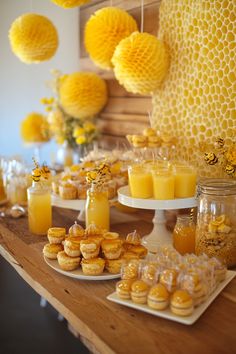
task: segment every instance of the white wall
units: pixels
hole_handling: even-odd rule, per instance
[[[78,8],[66,10],[56,6],[48,0],[0,0],[0,155],[22,155],[27,161],[31,160],[33,149],[24,147],[19,131],[20,123],[25,115],[33,111],[44,113],[44,107],[39,103],[40,98],[51,95],[51,91],[46,87],[45,82],[50,80],[50,69],[58,69],[66,73],[70,73],[79,69],[79,12]],[[58,30],[59,36],[60,44],[55,56],[49,61],[38,64],[34,64],[28,65],[21,62],[11,51],[8,36],[8,32],[12,22],[19,16],[28,12],[32,12],[41,14],[50,18]],[[42,147],[42,159],[49,160],[51,152],[56,150],[56,144],[50,143]]]

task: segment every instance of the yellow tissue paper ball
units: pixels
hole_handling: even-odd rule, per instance
[[[48,141],[50,137],[49,134],[49,126],[45,116],[39,113],[31,112],[33,113],[28,114],[25,118],[21,123],[21,136],[24,141],[24,142],[31,143],[40,142],[44,142]]]
[[[119,42],[123,39],[129,36],[130,34],[138,29],[136,21],[128,13],[121,9],[113,7],[107,7],[99,10],[94,13],[90,18],[86,24],[85,29],[85,38],[84,36],[85,47],[91,58],[97,66],[103,69],[111,69],[112,67],[111,59],[113,55],[115,49]]]
[[[50,1],[57,5],[66,9],[76,7],[87,3],[91,0],[52,0]]]
[[[67,114],[75,118],[81,118],[81,119],[93,116],[95,115],[103,108],[107,101],[107,89],[105,81],[98,76],[94,73],[82,72],[77,72],[67,76],[62,82],[59,91],[60,101],[63,108]]]
[[[118,45],[115,50],[112,60],[115,75],[120,84],[124,86],[126,90],[133,93],[150,94],[158,88],[165,77],[167,73],[169,65],[169,56],[164,43],[151,34],[135,32],[128,37],[122,40]]]
[[[12,24],[9,33],[9,38],[12,50],[15,55],[23,62],[28,64],[33,63],[38,63],[50,59],[55,53],[58,47],[58,36],[57,31],[54,25],[47,17],[40,15],[32,13],[28,13],[21,16],[16,19]]]

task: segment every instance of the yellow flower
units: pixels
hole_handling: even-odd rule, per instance
[[[51,112],[52,110],[52,106],[48,106],[45,108],[46,112]]]
[[[52,104],[54,101],[54,97],[51,97],[47,99],[47,103],[50,104]]]
[[[89,122],[85,122],[83,126],[85,132],[88,133],[92,132],[96,130],[96,126],[91,122],[87,121]]]
[[[84,130],[82,127],[78,127],[74,129],[73,136],[74,137],[76,138],[80,136],[83,136],[85,132],[85,128]]]
[[[59,144],[63,144],[65,140],[66,139],[62,136],[56,136],[56,142]]]
[[[33,112],[29,114],[28,114],[22,122],[21,125],[21,133],[22,139],[26,142],[41,142],[48,141],[50,136],[49,133],[49,128],[48,123],[46,119],[42,114]]]
[[[82,144],[86,143],[86,137],[84,135],[80,135],[82,136],[77,137],[76,142],[78,145],[82,145]]]
[[[48,104],[48,99],[45,97],[44,97],[40,99],[40,103],[45,105]]]

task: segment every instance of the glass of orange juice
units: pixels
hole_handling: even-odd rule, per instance
[[[153,168],[152,171],[153,186],[154,198],[160,200],[165,200],[174,199],[174,177],[170,168],[169,167],[165,167],[161,167]]]
[[[151,198],[153,195],[153,186],[151,169],[146,165],[144,164],[134,164],[136,165],[129,166],[128,171],[129,180],[129,184],[131,195],[132,197],[137,198],[144,198],[142,199]]]
[[[191,216],[189,215],[180,215],[177,217],[177,221],[173,232],[173,245],[176,250],[182,255],[189,253],[195,253],[195,232],[196,228]]]
[[[37,235],[43,235],[47,234],[48,229],[52,226],[52,218],[51,195],[51,191],[48,187],[43,187],[40,182],[33,182],[32,187],[28,188],[27,192],[28,206],[28,218],[29,230],[33,233]]]
[[[197,178],[196,171],[192,166],[177,164],[173,168],[175,180],[175,197],[178,198],[187,198],[194,197],[196,190],[196,186]]]
[[[110,225],[110,209],[108,197],[108,194],[106,190],[98,189],[91,187],[87,192],[87,196],[85,208],[86,223],[86,227],[93,223],[94,224],[98,227],[109,231]]]

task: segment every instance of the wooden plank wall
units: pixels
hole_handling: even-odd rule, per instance
[[[115,146],[119,143],[123,143],[127,140],[123,137],[127,134],[139,134],[149,123],[148,114],[151,110],[151,97],[136,95],[129,93],[118,83],[114,76],[113,71],[105,71],[95,66],[89,58],[84,46],[84,28],[87,21],[94,12],[98,9],[112,5],[123,9],[129,12],[136,20],[140,29],[141,11],[141,0],[115,0],[111,1],[93,0],[80,9],[80,60],[81,70],[86,71],[91,71],[95,72],[105,79],[107,83],[109,98],[108,103],[105,108],[100,114],[98,118],[98,125],[103,135],[101,140],[103,147],[111,146]],[[144,0],[144,31],[156,35],[158,28],[158,13],[161,0]]]

